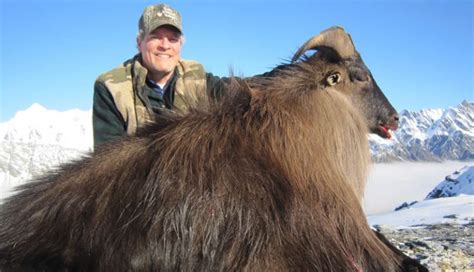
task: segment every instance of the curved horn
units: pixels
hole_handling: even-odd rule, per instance
[[[323,46],[332,48],[339,54],[341,58],[346,58],[355,55],[355,49],[350,35],[346,33],[342,27],[335,26],[323,31],[319,35],[315,36],[310,39],[302,46],[298,50],[294,55],[292,59],[292,63],[296,62],[306,50],[316,49]]]

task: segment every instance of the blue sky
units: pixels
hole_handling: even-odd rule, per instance
[[[288,61],[299,46],[312,36],[333,25],[343,26],[352,36],[357,48],[383,91],[397,109],[444,108],[457,105],[464,99],[474,102],[473,55],[473,0],[426,1],[414,0],[377,1],[373,0],[341,1],[278,0],[274,1],[252,0],[219,1],[215,0],[182,1],[166,1],[181,12],[186,40],[182,53],[183,58],[194,59],[202,62],[208,71],[220,76],[227,76],[231,66],[235,74],[248,76],[264,72],[281,63]],[[36,102],[50,109],[65,110],[76,108],[87,110],[91,108],[94,81],[99,74],[116,66],[136,53],[135,40],[138,20],[145,6],[158,2],[134,0],[0,0],[1,35],[0,40],[1,59],[0,123],[11,119],[17,111],[25,109]]]

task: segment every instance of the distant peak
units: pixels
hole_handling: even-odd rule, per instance
[[[30,120],[35,119],[42,115],[48,111],[48,109],[47,109],[38,103],[35,102],[28,108],[24,110],[18,111],[15,115],[11,120],[12,121],[16,119],[23,120]]]
[[[36,103],[34,103],[25,111],[38,111],[38,110],[42,111],[47,110],[46,108],[38,103],[34,102]]]
[[[473,106],[474,104],[474,102],[470,102],[467,100],[463,100],[461,104],[461,105],[469,107],[467,106]]]

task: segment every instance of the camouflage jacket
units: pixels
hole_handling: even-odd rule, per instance
[[[202,90],[204,87],[209,94],[216,95],[222,91],[224,80],[205,72],[202,65],[194,61],[182,60],[178,64],[171,82],[165,88],[165,92],[163,96],[156,93],[146,79],[147,71],[140,63],[140,54],[126,61],[118,67],[99,76],[94,84],[93,115],[94,149],[106,141],[116,140],[126,135],[133,135],[138,127],[142,126],[152,119],[152,114],[159,114],[162,110],[175,108],[184,109],[185,105],[182,97],[186,93]]]

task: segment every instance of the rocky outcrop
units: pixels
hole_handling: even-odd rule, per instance
[[[474,271],[474,217],[469,224],[446,224],[424,225],[415,226],[410,228],[397,229],[384,225],[373,226],[388,238],[392,244],[409,256],[418,260],[431,271]]]
[[[437,186],[427,195],[426,199],[434,199],[438,198],[447,197],[457,196],[461,194],[474,195],[474,166],[466,166],[458,171],[457,171],[450,175],[445,177],[445,180],[443,181]]]

